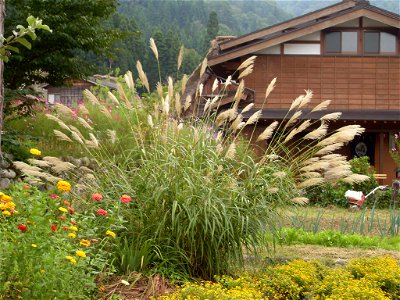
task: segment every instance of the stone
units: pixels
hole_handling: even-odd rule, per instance
[[[16,177],[16,172],[10,169],[5,169],[0,171],[0,176],[4,178],[12,179]]]
[[[1,178],[0,181],[0,188],[3,189],[7,189],[9,186],[11,182],[11,180],[7,178]]]
[[[11,164],[7,160],[3,159],[0,159],[0,167],[1,169],[5,169],[9,168]]]
[[[342,266],[346,264],[348,262],[346,260],[339,258],[338,259],[334,261],[335,265],[341,265]]]

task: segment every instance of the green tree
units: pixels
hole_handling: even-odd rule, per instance
[[[20,53],[12,56],[4,72],[5,86],[14,89],[19,88],[22,84],[29,85],[35,82],[45,82],[55,85],[61,85],[67,77],[73,77],[78,78],[91,73],[93,66],[77,55],[80,51],[98,54],[111,55],[109,50],[114,42],[122,36],[117,30],[104,29],[103,24],[104,20],[112,16],[116,8],[117,0],[54,0],[50,2],[46,0],[8,0],[6,4],[7,14],[5,21],[5,32],[11,31],[17,24],[21,24],[27,15],[39,15],[48,26],[54,30],[52,34],[45,32],[34,42],[34,51],[27,51],[27,49],[21,49]]]
[[[211,41],[218,35],[219,27],[218,15],[217,14],[215,11],[212,11],[209,15],[208,21],[207,24],[207,35],[204,42],[204,52],[206,52],[210,47],[210,41]]]

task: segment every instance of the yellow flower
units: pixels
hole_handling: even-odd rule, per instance
[[[66,213],[69,211],[67,209],[63,207],[59,207],[58,209],[63,212]]]
[[[106,233],[106,235],[108,235],[114,238],[116,237],[116,235],[113,231],[109,230],[107,230]]]
[[[72,233],[70,233],[69,232],[68,237],[75,238],[76,238],[76,234]]]
[[[71,185],[67,181],[61,180],[62,181],[58,181],[57,185],[57,189],[64,192],[69,192],[71,189]]]
[[[37,248],[38,247],[37,244],[32,244],[30,245],[34,248]]]
[[[78,231],[78,228],[75,226],[70,226],[69,229],[73,231]]]
[[[81,251],[82,250],[77,250],[76,253],[76,255],[80,257],[85,258],[86,256],[85,252]]]
[[[3,215],[8,216],[12,215],[11,214],[9,211],[5,210],[1,213],[3,213]]]
[[[77,262],[74,257],[70,256],[66,256],[66,259],[70,261],[72,264],[76,264]]]
[[[4,193],[1,197],[1,201],[5,203],[7,203],[11,201],[12,199],[12,197],[5,194]]]
[[[0,203],[0,210],[5,210],[6,208],[5,204]]]
[[[31,154],[39,156],[41,155],[41,151],[35,148],[31,148],[29,151]]]
[[[82,245],[88,247],[90,246],[90,242],[91,241],[87,240],[84,239],[80,241],[80,245]]]
[[[13,210],[15,207],[15,203],[13,202],[7,202],[5,205],[5,207],[11,210]]]

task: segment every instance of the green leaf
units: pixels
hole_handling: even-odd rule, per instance
[[[24,38],[16,38],[16,42],[20,43],[21,44],[26,47],[26,48],[31,49],[31,43],[29,42]]]
[[[38,29],[42,29],[47,31],[52,32],[52,31],[48,25],[38,25],[37,27]]]
[[[7,63],[9,60],[10,59],[6,56],[0,55],[0,59]]]
[[[29,26],[34,26],[36,22],[36,18],[32,16],[30,16],[25,20],[28,22]]]
[[[19,53],[19,49],[16,47],[8,45],[7,46],[6,44],[5,49],[13,51],[17,53]]]
[[[34,40],[38,37],[37,36],[36,33],[32,31],[28,31],[27,33],[33,41]]]

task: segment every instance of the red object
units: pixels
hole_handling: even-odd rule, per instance
[[[132,199],[130,199],[132,198],[128,195],[125,194],[121,196],[120,201],[123,203],[130,203]]]
[[[67,218],[64,216],[59,216],[58,218],[61,220],[65,220]]]
[[[29,186],[23,186],[24,189],[29,189],[31,187]]]
[[[99,201],[103,199],[103,196],[102,195],[98,193],[93,193],[95,194],[92,194],[91,198],[96,201]]]
[[[51,194],[50,197],[51,199],[55,199],[59,197],[58,196],[54,194]]]
[[[51,227],[52,232],[55,233],[57,230],[57,225],[56,224],[52,224]]]
[[[27,226],[23,224],[18,224],[18,229],[22,231],[22,232],[26,232],[27,230]]]
[[[62,228],[66,231],[70,230],[69,229],[68,226],[62,226]]]
[[[98,209],[97,212],[98,214],[106,216],[108,214],[107,211],[106,211],[102,209]]]
[[[78,223],[74,221],[70,221],[70,223],[74,225],[78,225]]]
[[[68,206],[72,204],[68,201],[64,201],[64,205]]]
[[[72,214],[76,213],[75,212],[75,209],[72,207],[68,207],[68,211]]]

